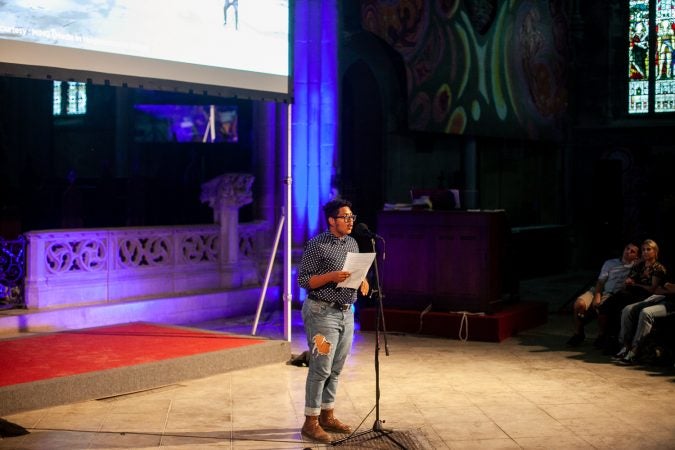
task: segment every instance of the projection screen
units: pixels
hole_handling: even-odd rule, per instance
[[[0,2],[0,75],[82,81],[142,88],[281,101],[289,101],[291,94],[290,69],[289,0],[156,0],[5,0]]]
[[[291,69],[290,0],[0,0],[0,75],[78,81],[169,91],[273,101],[287,103],[289,134],[285,158],[286,177],[284,199],[286,212],[291,210],[291,143],[290,132],[292,93]],[[284,333],[290,342],[291,294],[291,222],[289,214],[285,226],[286,242],[284,252]]]

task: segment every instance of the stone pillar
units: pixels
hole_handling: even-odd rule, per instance
[[[462,153],[463,165],[465,178],[464,197],[462,207],[469,209],[475,209],[480,208],[477,176],[478,170],[478,158],[477,154],[476,141],[475,137],[470,136],[466,136],[463,142]]]
[[[238,266],[239,258],[238,213],[240,207],[252,202],[252,192],[251,187],[254,180],[253,174],[230,173],[221,175],[202,184],[201,203],[208,203],[214,212],[214,221],[220,225],[219,240],[219,265],[221,273],[222,287],[232,288],[241,286],[242,280],[247,278],[242,272],[244,268]]]

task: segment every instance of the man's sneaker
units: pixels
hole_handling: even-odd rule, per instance
[[[575,334],[567,341],[566,345],[572,347],[577,347],[581,345],[584,341],[585,340],[585,336],[582,332],[582,334]]]

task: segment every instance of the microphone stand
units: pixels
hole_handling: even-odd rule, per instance
[[[382,300],[384,296],[382,292],[376,254],[374,259],[375,279],[375,289],[372,290],[377,296],[377,314],[375,332],[375,354],[374,359],[376,383],[375,410],[376,414],[374,423],[371,430],[366,430],[359,433],[354,432],[350,435],[344,438],[330,442],[332,446],[336,446],[348,441],[372,432],[376,433],[376,435],[366,440],[374,439],[380,436],[385,436],[400,448],[405,450],[407,448],[397,441],[390,435],[394,431],[390,429],[385,429],[382,425],[385,421],[380,419],[380,376],[379,363],[380,341],[380,326],[381,324],[386,357],[389,353],[383,309],[383,304]],[[372,251],[376,253],[375,236],[370,238]]]

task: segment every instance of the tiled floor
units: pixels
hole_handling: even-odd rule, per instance
[[[407,448],[453,449],[457,448],[508,449],[513,448],[570,449],[656,449],[675,448],[675,370],[671,368],[619,366],[588,344],[575,351],[564,347],[570,328],[570,315],[551,314],[548,324],[499,343],[466,342],[436,338],[394,334],[388,334],[389,357],[380,350],[380,417],[395,436],[408,439]],[[299,431],[303,420],[304,380],[307,369],[285,364],[274,364],[181,383],[146,392],[16,414],[4,418],[31,430],[26,436],[0,440],[0,449],[68,449],[167,448],[300,449],[322,447],[302,440]],[[375,419],[374,333],[358,333],[350,359],[341,379],[336,412],[341,419],[355,426],[363,421],[362,430],[372,429]],[[371,433],[369,442],[346,441],[344,448],[398,448],[386,437]],[[294,354],[306,349],[301,328],[295,326],[291,340]],[[250,333],[251,322],[227,323],[228,331],[239,327],[242,334]],[[270,324],[276,328],[259,328],[261,335],[281,333],[280,324]],[[210,329],[224,324],[207,324]]]

